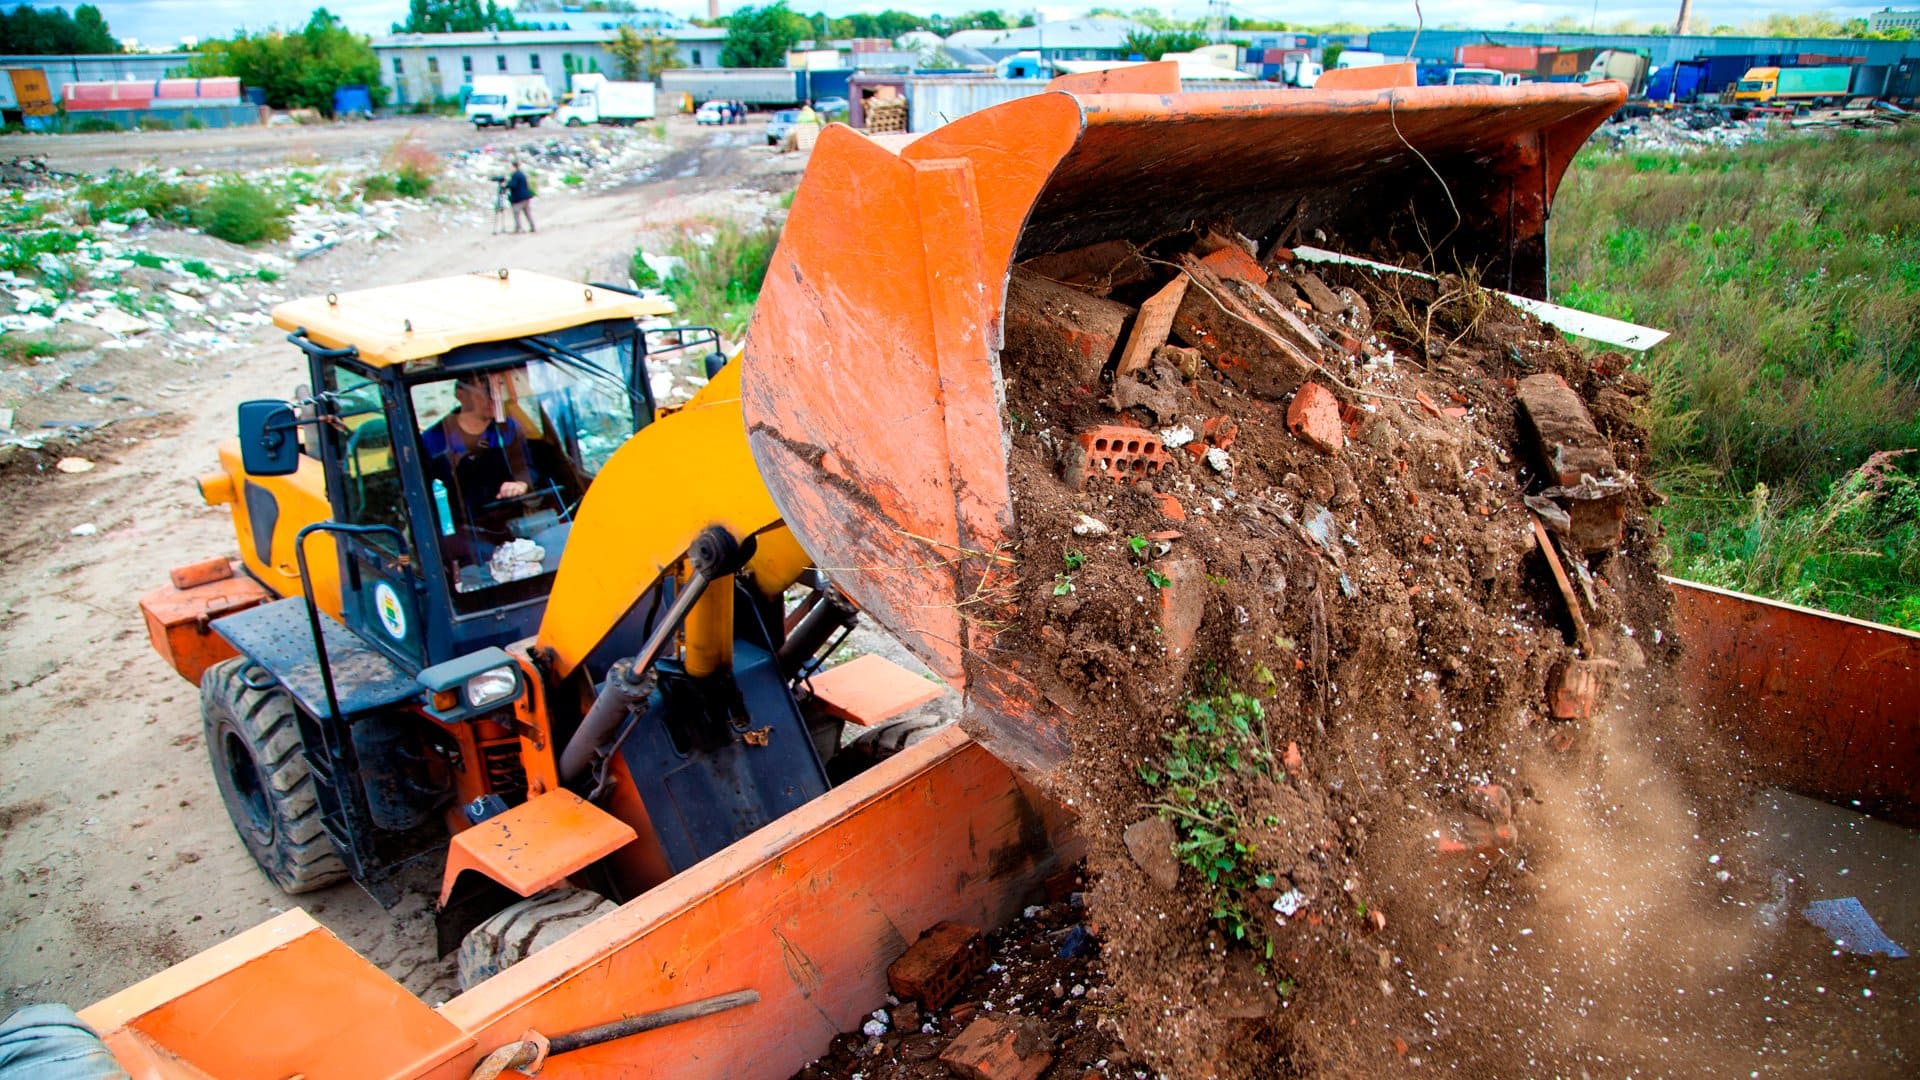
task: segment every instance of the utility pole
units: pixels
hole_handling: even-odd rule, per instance
[[[1681,0],[1680,10],[1673,31],[1674,35],[1687,35],[1690,31],[1690,21],[1692,0]]]

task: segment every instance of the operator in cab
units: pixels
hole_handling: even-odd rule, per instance
[[[536,479],[531,447],[519,421],[507,412],[509,373],[500,372],[484,374],[472,373],[459,376],[454,389],[457,408],[421,434],[431,476],[447,483],[451,497],[468,513],[455,515],[457,521],[475,517],[485,507],[526,495]]]

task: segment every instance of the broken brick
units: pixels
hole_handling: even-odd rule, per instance
[[[1237,244],[1229,243],[1199,260],[1223,278],[1235,279],[1263,286],[1268,280],[1268,274],[1253,257]]]
[[[1064,372],[1066,380],[1081,385],[1096,385],[1107,362],[1117,349],[1126,321],[1133,313],[1129,306],[1100,298],[1042,276],[1023,267],[1016,267],[1009,279],[1004,317],[1005,351],[1039,360]]]
[[[1102,425],[1077,433],[1067,458],[1064,478],[1073,490],[1081,490],[1089,478],[1103,477],[1128,483],[1145,480],[1163,470],[1170,459],[1158,436],[1142,428],[1119,425]]]
[[[930,928],[888,968],[888,984],[893,993],[902,1000],[917,1000],[924,1009],[936,1010],[944,1006],[971,979],[986,967],[987,959],[984,938],[979,928],[944,920]]]
[[[1182,267],[1192,280],[1174,319],[1173,334],[1181,343],[1199,350],[1208,362],[1242,390],[1272,398],[1282,398],[1318,369],[1310,351],[1315,340],[1309,328],[1255,285],[1223,278],[1196,258],[1182,256]]]
[[[1204,440],[1212,445],[1221,449],[1229,449],[1236,440],[1239,432],[1239,424],[1230,417],[1221,416],[1207,419],[1203,422],[1201,435]]]
[[[1172,520],[1186,520],[1184,509],[1178,498],[1169,493],[1155,493],[1154,497],[1163,517]]]
[[[1151,271],[1135,246],[1127,240],[1113,240],[1029,259],[1020,265],[1036,274],[1054,281],[1084,289],[1096,296],[1107,296],[1113,288],[1148,279]]]
[[[1185,297],[1189,279],[1183,274],[1175,276],[1139,308],[1115,372],[1116,380],[1148,365],[1157,349],[1166,344],[1176,315]]]
[[[1343,313],[1346,309],[1346,303],[1316,275],[1310,272],[1304,272],[1294,277],[1294,283],[1316,310],[1324,314],[1335,315]]]
[[[1150,816],[1128,826],[1122,833],[1122,841],[1132,859],[1149,878],[1162,889],[1171,892],[1178,886],[1179,866],[1173,851],[1175,835],[1171,825],[1162,817]]]
[[[1513,811],[1511,797],[1506,788],[1499,784],[1491,783],[1472,787],[1468,790],[1466,800],[1467,809],[1478,817],[1495,824],[1504,824],[1512,821]]]
[[[1584,474],[1604,478],[1618,471],[1607,442],[1595,426],[1581,398],[1556,375],[1542,374],[1520,379],[1516,390],[1523,432],[1532,441],[1538,464],[1554,486],[1578,487]]]
[[[1567,720],[1584,719],[1590,717],[1611,687],[1618,665],[1609,660],[1591,659],[1570,659],[1556,666],[1549,675],[1547,686],[1549,713],[1554,719]]]
[[[1054,1047],[1042,1023],[1032,1018],[1015,1015],[982,1015],[967,1026],[940,1055],[940,1060],[963,1076],[979,1080],[1036,1080],[1053,1061]]]
[[[1445,859],[1469,857],[1493,858],[1518,842],[1518,828],[1514,823],[1498,824],[1475,820],[1465,822],[1450,830],[1444,830],[1434,838],[1434,852],[1437,857]]]
[[[1300,386],[1288,410],[1286,422],[1289,432],[1328,454],[1338,454],[1344,443],[1344,430],[1340,416],[1339,402],[1330,391],[1314,382],[1307,382]]]
[[[1205,605],[1204,573],[1199,562],[1190,557],[1162,559],[1152,567],[1165,576],[1169,583],[1158,589],[1159,622],[1164,644],[1170,654],[1177,656],[1189,650],[1196,639]]]

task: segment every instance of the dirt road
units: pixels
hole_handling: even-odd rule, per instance
[[[34,1000],[86,1005],[288,907],[291,902],[260,874],[232,832],[205,758],[196,691],[162,663],[149,647],[135,603],[180,563],[236,549],[225,509],[201,505],[192,478],[212,466],[216,442],[232,436],[235,405],[248,398],[285,396],[306,379],[304,363],[271,326],[254,328],[241,348],[190,362],[168,361],[141,349],[101,354],[87,370],[92,385],[115,384],[118,411],[151,409],[159,415],[107,426],[77,451],[97,464],[85,473],[0,474],[0,813],[0,1014]],[[540,231],[531,235],[491,235],[491,194],[471,179],[452,211],[411,216],[388,240],[344,243],[295,266],[277,286],[287,296],[509,266],[580,278],[622,279],[638,233],[688,218],[764,207],[795,180],[799,166],[754,146],[742,130],[699,129],[678,118],[667,125],[670,149],[649,176],[608,178],[573,192],[554,184],[534,204]],[[411,128],[440,151],[592,135],[551,131],[477,134],[454,120],[418,124],[381,122],[336,127],[38,139],[0,152],[45,153],[56,168],[89,172],[151,160],[183,167],[257,167],[385,145]],[[301,906],[432,1003],[454,990],[452,964],[433,957],[428,889],[438,885],[437,865],[414,870],[415,891],[389,912],[352,884],[308,895]],[[76,409],[106,399],[65,386],[59,390]]]

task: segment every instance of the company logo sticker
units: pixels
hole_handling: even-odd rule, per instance
[[[396,591],[389,583],[380,582],[375,585],[374,592],[375,607],[382,626],[391,637],[397,640],[404,640],[407,631],[406,616]]]

